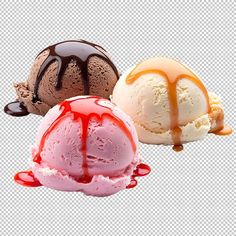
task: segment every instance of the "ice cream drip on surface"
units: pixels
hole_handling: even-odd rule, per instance
[[[9,103],[4,107],[4,112],[7,114],[14,116],[25,116],[29,114],[25,106],[18,101],[13,102]]]
[[[118,117],[114,114],[112,108],[102,104],[102,101],[107,101],[106,99],[102,99],[95,96],[92,96],[86,97],[75,98],[77,99],[66,100],[59,104],[60,106],[61,113],[50,126],[43,135],[41,141],[39,145],[39,149],[33,159],[34,162],[40,164],[42,159],[40,154],[43,150],[45,142],[52,132],[65,118],[70,117],[75,121],[80,121],[82,126],[82,131],[81,135],[82,145],[81,150],[83,155],[82,160],[82,165],[83,175],[79,178],[76,179],[77,182],[82,183],[90,183],[93,177],[89,173],[88,169],[87,154],[87,134],[89,122],[93,118],[102,123],[105,117],[114,123],[122,130],[129,140],[132,147],[134,153],[136,153],[136,144],[133,139],[132,135],[124,122]],[[29,176],[24,175],[25,171],[17,174],[15,178],[16,182],[20,184],[30,186],[30,184],[26,184],[29,182],[33,182],[33,173],[30,172]],[[150,167],[145,164],[139,164],[131,177],[132,181],[135,177],[147,175],[150,171]],[[88,99],[91,101],[88,106]],[[30,175],[31,180],[27,181]],[[141,170],[146,168],[146,172],[145,170]]]
[[[170,119],[170,126],[171,134],[174,145],[173,150],[177,151],[181,151],[183,148],[181,140],[181,135],[182,131],[179,124],[178,120],[179,114],[177,94],[177,83],[182,79],[186,79],[194,83],[202,92],[205,98],[207,106],[207,112],[210,117],[212,112],[209,100],[208,92],[203,84],[196,74],[182,64],[175,60],[166,58],[151,58],[140,63],[129,73],[126,79],[126,84],[131,84],[139,78],[144,75],[149,74],[159,74],[164,77],[167,83],[168,96],[170,109],[169,113]],[[229,134],[231,133],[229,128],[224,128],[224,114],[222,108],[219,113],[218,118],[216,122],[216,127],[211,132],[217,134]]]
[[[211,128],[210,133],[214,133],[216,135],[220,135],[225,136],[223,135],[228,135],[232,134],[233,131],[231,127],[227,125],[224,124],[224,112],[222,108],[216,107],[218,108],[212,107],[211,109],[211,113],[209,115],[210,119],[215,121],[215,126]],[[214,113],[216,114],[218,115],[214,115]]]
[[[30,170],[26,170],[28,171],[23,171],[16,174],[14,178],[15,182],[21,185],[28,187],[38,187],[42,186],[40,182],[35,178],[33,172]]]
[[[223,128],[213,132],[214,134],[219,135],[223,135],[221,136],[228,135],[232,134],[233,131],[231,127],[227,125],[223,125],[225,126]]]
[[[142,163],[138,165],[134,171],[133,175],[131,176],[131,180],[130,184],[126,187],[127,189],[132,188],[134,188],[137,184],[137,182],[136,177],[140,177],[148,175],[151,171],[151,168],[146,164]]]

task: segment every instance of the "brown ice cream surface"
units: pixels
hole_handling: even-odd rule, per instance
[[[34,88],[38,73],[41,66],[49,54],[48,49],[39,55],[35,60],[33,64],[27,81],[19,83],[14,85],[19,101],[23,103],[27,108],[28,112],[40,115],[45,115],[50,108],[67,98],[82,95],[86,95],[84,89],[84,81],[82,77],[81,71],[79,67],[73,59],[68,65],[62,77],[62,88],[58,90],[55,87],[57,76],[58,61],[51,63],[45,72],[41,81],[39,85],[38,94],[38,101],[33,102],[34,92]],[[118,79],[112,67],[105,61],[103,59],[96,56],[90,56],[88,63],[88,71],[89,91],[89,95],[94,95],[106,98],[109,98]]]

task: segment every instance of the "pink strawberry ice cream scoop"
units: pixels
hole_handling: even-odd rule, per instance
[[[69,191],[81,191],[88,195],[101,196],[105,196],[113,194],[123,189],[132,187],[136,185],[136,181],[134,177],[147,174],[150,170],[147,166],[141,164],[137,150],[138,142],[137,135],[131,118],[108,100],[91,96],[70,98],[50,109],[40,124],[35,144],[32,150],[31,172],[20,172],[15,176],[15,180],[19,183],[28,186],[37,186],[41,185],[58,190]]]

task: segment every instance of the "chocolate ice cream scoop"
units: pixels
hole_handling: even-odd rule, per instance
[[[17,102],[9,103],[4,110],[7,114],[18,116],[27,115],[28,113],[32,113],[44,116],[49,109],[58,103],[70,97],[82,95],[95,95],[105,98],[109,98],[118,79],[119,78],[118,71],[105,50],[101,46],[82,40],[73,40],[63,42],[50,46],[42,51],[36,58],[33,64],[27,81],[19,83],[14,85],[18,97]]]

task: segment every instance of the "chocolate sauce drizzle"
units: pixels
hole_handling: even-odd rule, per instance
[[[9,115],[14,116],[25,116],[29,114],[29,113],[24,105],[22,104],[18,101],[13,101],[15,102],[11,102],[7,104],[4,108],[4,112]]]
[[[55,86],[56,91],[62,89],[62,78],[65,71],[69,63],[70,63],[73,59],[81,70],[82,77],[84,86],[84,94],[89,96],[89,86],[88,63],[89,59],[93,56],[99,57],[108,63],[112,68],[118,78],[119,78],[119,74],[115,66],[109,57],[105,49],[99,45],[83,40],[71,40],[58,43],[54,45],[49,46],[39,53],[37,57],[43,52],[47,50],[49,51],[49,55],[42,64],[38,72],[34,88],[33,102],[39,101],[38,92],[39,86],[44,74],[52,62],[58,61],[57,76]],[[4,111],[6,113],[13,116],[24,116],[29,114],[26,107],[19,101],[9,103],[5,106]]]
[[[38,101],[38,93],[39,85],[42,79],[45,72],[48,68],[54,61],[58,61],[57,77],[55,85],[56,90],[62,89],[62,78],[65,71],[69,63],[74,60],[81,70],[82,77],[84,86],[85,95],[89,95],[88,62],[91,56],[95,56],[101,58],[107,62],[112,68],[116,74],[118,79],[119,77],[118,71],[115,66],[111,60],[106,53],[105,49],[98,45],[84,40],[69,40],[71,41],[66,41],[50,46],[43,50],[40,54],[44,51],[49,50],[49,54],[41,66],[38,73],[34,89],[34,101]]]

